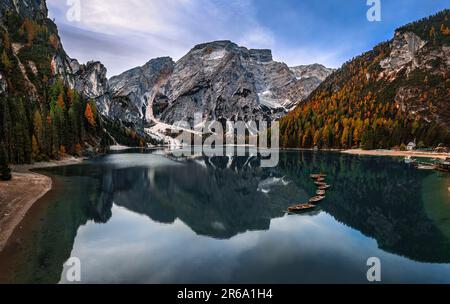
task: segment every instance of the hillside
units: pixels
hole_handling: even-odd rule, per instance
[[[0,143],[6,151],[8,163],[29,163],[35,161],[60,158],[66,154],[78,155],[98,152],[108,145],[119,141],[123,144],[140,145],[144,141],[135,132],[110,120],[102,115],[102,106],[97,110],[98,101],[87,94],[92,85],[82,82],[88,74],[90,65],[80,65],[75,73],[71,67],[77,62],[67,56],[61,43],[56,26],[47,16],[45,1],[21,1],[3,0],[0,6]]]
[[[450,85],[449,81],[450,49],[450,10],[445,10],[435,15],[402,27],[397,30],[393,39],[378,45],[372,50],[348,62],[324,81],[310,96],[307,101],[302,103],[292,112],[281,121],[282,146],[287,147],[308,148],[316,146],[322,148],[342,148],[361,147],[366,149],[389,148],[402,145],[414,140],[422,146],[432,147],[441,143],[450,144]]]

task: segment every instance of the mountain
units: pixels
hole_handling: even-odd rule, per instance
[[[286,94],[293,100],[298,100],[302,101],[309,97],[310,94],[328,77],[335,71],[335,69],[331,69],[319,64],[314,64],[310,65],[305,65],[293,67],[290,68],[297,80],[297,84],[290,89]],[[295,105],[299,103],[294,102]]]
[[[11,0],[2,0],[0,3],[0,19],[2,24],[7,12],[15,12],[25,18],[25,17],[31,19],[38,20],[42,20],[47,18],[48,11],[46,5],[46,1],[36,0],[23,1]]]
[[[286,147],[311,147],[342,148],[361,147],[366,149],[391,148],[416,140],[419,146],[435,146],[441,143],[450,144],[450,85],[449,81],[450,49],[449,10],[445,10],[435,15],[399,28],[395,32],[394,38],[378,45],[372,50],[346,63],[329,77],[301,104],[281,121],[282,145]]]
[[[305,77],[297,78],[295,74],[286,64],[274,61],[270,50],[257,50],[241,47],[230,41],[216,41],[196,46],[175,64],[169,57],[153,59],[142,67],[138,67],[110,79],[111,92],[114,100],[120,102],[121,107],[111,113],[114,117],[133,123],[143,121],[148,123],[155,120],[170,124],[183,120],[193,122],[195,112],[201,112],[204,121],[209,120],[269,120],[278,119],[285,115],[312,92],[324,78],[325,68],[310,67],[311,75],[306,73]]]
[[[93,62],[81,64],[67,55],[62,45],[56,25],[47,16],[46,2],[38,0],[1,0],[0,5],[0,143],[5,149],[8,162],[15,163],[29,163],[35,161],[58,158],[67,154],[78,155],[96,153],[111,144],[143,145],[148,139],[144,134],[140,134],[107,116],[111,102],[105,68],[101,63]]]
[[[150,121],[153,117],[153,111],[158,112],[158,102],[154,102],[155,99],[162,100],[161,92],[167,83],[169,77],[173,72],[175,64],[170,57],[151,59],[144,66],[135,68],[125,72],[118,76],[112,77],[109,81],[111,95],[114,97],[114,106],[110,111],[110,115],[132,123],[136,125],[142,124],[146,121]],[[165,106],[163,102],[161,106]]]
[[[335,69],[327,68],[324,66],[320,64],[314,64],[310,65],[304,65],[293,67],[290,68],[293,73],[298,80],[312,79],[316,81],[318,83],[317,87],[322,82],[329,76],[334,72],[337,70]]]
[[[6,146],[8,161],[16,163],[29,162],[60,157],[65,154],[92,154],[110,144],[133,145],[172,143],[173,139],[165,133],[175,122],[183,120],[193,122],[195,113],[201,113],[203,120],[274,120],[284,116],[311,93],[325,77],[327,69],[318,65],[302,67],[305,71],[301,77],[296,76],[302,68],[289,68],[286,64],[274,61],[270,50],[254,50],[239,46],[229,41],[217,41],[198,45],[176,62],[167,57],[153,59],[144,65],[125,72],[108,80],[106,67],[100,62],[90,62],[82,64],[67,55],[61,42],[56,24],[47,17],[48,11],[44,0],[5,0],[0,3],[0,103],[0,125],[1,143]]]

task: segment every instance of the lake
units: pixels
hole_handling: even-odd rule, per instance
[[[180,158],[161,150],[132,150],[111,154],[77,165],[39,170],[54,180],[54,189],[32,208],[5,251],[0,256],[0,282],[33,283],[68,283],[64,264],[71,256],[81,260],[81,278],[83,283],[367,283],[368,259],[374,256],[381,261],[382,283],[450,283],[450,209],[449,174],[417,170],[408,166],[399,158],[353,156],[329,152],[293,151],[280,152],[280,162],[276,168],[261,168],[259,156],[250,154],[244,157],[211,157]],[[328,174],[327,181],[332,187],[318,209],[301,215],[285,214],[287,207],[293,204],[306,202],[317,190],[309,175],[318,172]]]

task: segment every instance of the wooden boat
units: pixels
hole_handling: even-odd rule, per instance
[[[436,170],[444,172],[450,172],[450,158],[446,158],[446,159],[441,161],[441,162],[437,164],[436,169]]]
[[[318,190],[316,193],[317,196],[325,196],[326,192],[325,190]]]
[[[419,164],[417,168],[417,169],[422,170],[435,170],[436,168],[436,166],[434,165],[429,165]]]
[[[326,185],[319,186],[318,189],[321,190],[327,190],[332,187],[330,185],[324,184]]]
[[[301,204],[293,206],[292,206],[288,208],[288,212],[294,213],[303,212],[309,211],[315,209],[317,206],[310,204]]]
[[[411,165],[416,163],[416,160],[411,157],[413,156],[407,156],[406,158],[405,156],[404,162],[407,164]]]
[[[325,182],[325,178],[321,178],[323,177],[316,179],[317,182]]]
[[[315,180],[322,178],[324,178],[328,176],[324,174],[312,174],[310,177]]]
[[[314,196],[316,197],[312,197],[309,201],[310,204],[313,204],[318,203],[324,200],[325,198],[325,196]]]
[[[324,182],[315,182],[316,185],[320,187],[320,186],[324,186],[328,185]]]

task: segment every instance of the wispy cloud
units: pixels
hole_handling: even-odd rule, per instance
[[[93,0],[81,0],[81,18],[79,22],[69,22],[65,14],[69,8],[64,1],[56,0],[48,0],[48,4],[52,17],[56,18],[64,44],[71,56],[78,58],[83,62],[92,59],[101,60],[108,67],[109,75],[114,75],[124,70],[144,63],[153,57],[170,56],[177,60],[196,44],[222,39],[231,40],[243,45],[254,48],[272,48],[275,44],[274,34],[255,19],[253,1],[186,0],[154,0],[150,1],[136,0],[117,0],[113,1]]]
[[[217,40],[230,40],[249,48],[271,48],[276,59],[291,65],[319,63],[332,67],[338,67],[344,62],[392,36],[394,29],[403,24],[426,16],[446,7],[445,1],[401,0],[383,1],[383,22],[371,23],[367,21],[366,14],[368,7],[365,0],[301,0],[285,0],[281,1],[265,0],[116,0],[112,1],[98,0],[81,0],[81,21],[72,23],[65,17],[69,7],[67,3],[76,0],[47,0],[51,18],[55,18],[66,50],[73,57],[83,62],[94,59],[102,61],[107,67],[109,77],[125,70],[142,64],[155,57],[170,56],[176,60],[182,57],[196,44]]]

